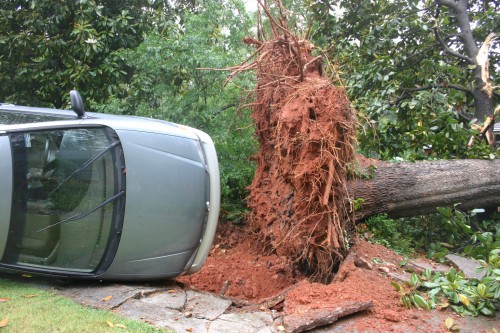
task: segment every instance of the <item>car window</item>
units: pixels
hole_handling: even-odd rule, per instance
[[[120,201],[124,195],[118,185],[119,143],[110,132],[109,128],[95,128],[61,129],[13,133],[9,135],[12,154],[13,176],[13,185],[11,216],[7,244],[2,261],[9,264],[85,272],[93,272],[102,261],[113,235],[112,231]]]
[[[0,110],[0,124],[9,125],[16,124],[33,123],[49,121],[64,120],[73,119],[76,117],[69,115],[64,115],[36,112],[31,112],[23,111],[25,112],[20,112],[9,110]]]

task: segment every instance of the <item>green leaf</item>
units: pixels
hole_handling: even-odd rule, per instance
[[[426,280],[429,281],[431,280],[431,275],[432,273],[430,269],[428,268],[426,268],[423,273],[422,276],[423,274],[423,278],[424,276]]]
[[[417,294],[416,294],[412,296],[412,299],[414,303],[416,306],[425,310],[430,310],[431,308],[428,302],[421,296]]]
[[[493,311],[486,307],[482,307],[484,308],[479,309],[479,312],[483,314],[484,315],[488,316],[492,316],[494,313]]]
[[[479,283],[477,287],[476,287],[478,295],[482,297],[482,298],[486,298],[487,296],[487,288],[485,284]]]
[[[400,286],[397,282],[391,281],[391,285],[395,288],[395,290],[399,292],[400,291],[402,290],[401,284]]]
[[[417,275],[418,274],[412,273],[410,279],[410,283],[412,287],[416,286],[419,282],[419,279]]]
[[[441,288],[435,288],[431,289],[428,293],[428,294],[430,298],[434,298],[441,292]]]
[[[458,294],[455,292],[453,291],[448,293],[448,297],[452,302],[456,304],[460,302],[460,300]]]
[[[464,308],[465,307],[461,306],[452,305],[451,308],[456,312],[461,315],[464,313]]]
[[[451,217],[453,216],[452,209],[448,207],[437,207],[438,212],[442,215],[446,217]]]
[[[449,282],[455,282],[456,278],[456,272],[454,268],[452,266],[446,276]]]
[[[407,295],[401,297],[401,300],[403,304],[406,308],[411,308],[412,301],[411,300],[409,296]]]
[[[422,286],[430,289],[440,287],[440,284],[436,282],[424,282],[423,281]]]

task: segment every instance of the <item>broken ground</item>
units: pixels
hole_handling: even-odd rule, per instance
[[[500,323],[494,318],[481,317],[477,318],[462,318],[447,309],[426,311],[414,308],[408,309],[401,304],[399,294],[390,283],[400,277],[408,276],[408,271],[419,270],[422,265],[399,267],[404,258],[380,245],[370,243],[362,237],[356,239],[349,256],[332,283],[324,284],[310,282],[308,278],[292,268],[287,258],[273,253],[262,253],[262,248],[256,236],[242,228],[229,223],[221,223],[210,255],[201,271],[193,275],[180,277],[176,280],[190,288],[225,296],[232,300],[234,309],[244,311],[257,308],[263,311],[274,310],[275,317],[284,319],[284,327],[287,332],[308,330],[315,325],[322,325],[337,321],[331,315],[340,312],[340,317],[347,315],[351,311],[360,313],[348,320],[339,317],[339,322],[328,328],[329,332],[446,332],[445,320],[450,317],[462,328],[461,332],[493,332],[493,328],[500,329]],[[420,257],[418,261],[436,270],[449,269]],[[474,320],[475,329],[470,330],[470,320]]]

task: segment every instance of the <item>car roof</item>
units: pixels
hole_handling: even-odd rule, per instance
[[[80,124],[97,125],[105,125],[117,130],[126,130],[147,132],[171,135],[194,139],[198,139],[198,131],[190,127],[173,123],[167,121],[150,118],[126,115],[118,115],[90,112],[86,112],[84,118],[79,118],[75,112],[71,110],[21,106],[10,104],[4,104],[0,103],[0,111],[10,111],[22,114],[26,114],[39,115],[43,117],[39,120],[22,122],[21,120],[17,125],[10,125],[0,124],[0,128],[11,129],[21,124],[40,123],[51,121],[76,121]]]

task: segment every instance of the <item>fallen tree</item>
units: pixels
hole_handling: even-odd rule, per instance
[[[349,192],[352,200],[362,198],[361,208],[355,211],[355,219],[359,221],[376,214],[385,213],[392,217],[405,217],[435,213],[437,207],[452,206],[459,203],[458,208],[465,210],[477,208],[495,208],[500,205],[500,160],[452,160],[430,161],[411,163],[377,163],[377,168],[372,177],[368,179],[357,179],[349,181]]]
[[[373,177],[369,179],[352,179],[354,165],[361,164],[355,155],[356,117],[343,86],[323,74],[324,57],[313,55],[314,45],[304,39],[300,39],[289,31],[284,9],[279,0],[275,2],[281,16],[276,18],[259,2],[269,21],[272,36],[267,39],[245,38],[244,42],[255,47],[253,55],[242,64],[231,68],[231,77],[243,71],[254,70],[257,77],[252,115],[260,148],[255,157],[257,166],[247,203],[251,211],[249,215],[249,227],[260,236],[264,249],[287,257],[315,280],[326,282],[332,278],[335,270],[348,253],[349,241],[355,230],[354,222],[374,214],[386,212],[394,216],[416,215],[434,212],[436,207],[462,203],[462,208],[493,206],[500,202],[500,177],[498,161],[449,161],[391,164],[378,163]],[[354,202],[361,203],[361,209],[354,209]],[[264,36],[261,29],[258,36]]]

